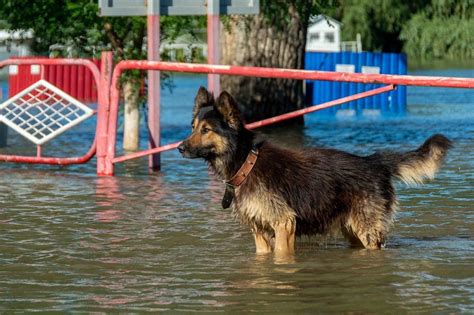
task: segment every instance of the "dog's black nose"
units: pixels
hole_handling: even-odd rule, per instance
[[[182,154],[185,152],[185,148],[184,143],[181,143],[178,147],[179,152]]]

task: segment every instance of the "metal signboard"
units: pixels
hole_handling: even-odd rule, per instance
[[[19,133],[23,136],[37,145],[41,145],[54,138],[93,115],[93,110],[87,106],[55,86],[44,80],[40,80],[21,92],[0,105],[0,121]]]
[[[335,67],[335,71],[337,72],[354,73],[355,71],[355,65],[351,64],[336,64]]]
[[[99,2],[99,14],[102,16],[144,16],[148,14],[165,15],[208,15],[208,6],[213,6],[213,1],[218,1],[219,14],[259,14],[259,0],[98,0]]]

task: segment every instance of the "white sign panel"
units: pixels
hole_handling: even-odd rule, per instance
[[[18,65],[10,65],[9,68],[9,75],[18,75]]]
[[[41,72],[41,66],[39,65],[31,65],[30,71],[31,75],[39,75]]]
[[[54,138],[90,117],[94,114],[93,110],[66,93],[55,86],[44,80],[40,80],[6,101],[0,105],[0,121],[37,145],[41,145]]]
[[[154,4],[151,14],[168,15],[208,15],[208,4],[212,5],[211,1],[218,1],[220,14],[259,14],[259,0],[99,0],[99,14],[102,16],[143,16],[147,15],[147,9]]]
[[[355,71],[355,65],[351,64],[336,64],[335,69],[336,73],[337,72],[354,73]]]
[[[374,66],[362,66],[361,71],[362,73],[371,74],[380,74],[380,67]]]

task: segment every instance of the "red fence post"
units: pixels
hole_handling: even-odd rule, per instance
[[[101,176],[106,174],[106,161],[107,139],[107,135],[109,112],[109,104],[111,81],[113,62],[113,57],[112,52],[102,52],[101,57],[101,72],[98,90],[98,100],[97,123],[97,129],[96,133],[97,143],[97,175]]]
[[[215,0],[209,0],[208,3],[207,28],[208,54],[208,64],[220,64],[220,45],[219,41],[220,35],[220,30],[219,1]],[[220,76],[215,74],[208,74],[208,88],[213,94],[217,96],[220,92]]]
[[[149,141],[149,148],[152,149],[160,146],[160,132],[161,134],[160,125],[160,72],[151,70],[148,73],[148,119]],[[149,61],[158,61],[160,58],[159,52],[160,42],[160,15],[155,12],[150,12],[147,16],[147,44],[148,50],[147,52]],[[149,168],[152,170],[160,170],[160,154],[149,155]],[[155,9],[159,9],[159,5],[155,8]],[[153,11],[150,7],[149,9]]]

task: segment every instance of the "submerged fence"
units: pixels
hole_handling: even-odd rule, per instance
[[[147,61],[138,61],[126,60],[117,64],[113,72],[112,79],[108,133],[107,155],[105,161],[105,169],[97,171],[100,175],[114,175],[114,164],[139,157],[155,154],[176,148],[181,142],[169,144],[163,146],[157,145],[151,149],[120,157],[116,157],[116,140],[119,99],[120,94],[116,87],[123,72],[132,69],[179,72],[234,75],[270,78],[282,78],[300,80],[322,80],[338,82],[352,82],[368,84],[382,84],[386,86],[334,100],[319,105],[270,118],[247,125],[248,129],[283,121],[315,111],[339,105],[347,102],[381,94],[392,90],[398,85],[464,88],[474,88],[474,79],[395,75],[367,74],[284,69],[219,65],[193,64]]]
[[[66,66],[84,66],[88,68],[98,88],[98,105],[93,114],[97,114],[97,124],[95,132],[95,139],[85,155],[76,157],[44,157],[41,151],[41,144],[55,137],[51,136],[41,138],[43,133],[59,134],[90,116],[91,112],[84,107],[68,94],[46,81],[35,83],[0,105],[0,121],[8,124],[21,134],[30,133],[29,137],[37,146],[37,156],[0,155],[0,160],[8,162],[63,165],[85,163],[95,155],[97,156],[97,175],[114,175],[114,164],[144,156],[153,155],[176,148],[180,142],[160,146],[160,141],[151,141],[151,149],[124,156],[116,156],[116,141],[120,94],[119,83],[123,71],[135,69],[142,70],[234,75],[314,81],[329,81],[344,84],[355,83],[378,87],[362,92],[335,99],[310,107],[249,124],[246,128],[256,128],[346,103],[393,92],[397,86],[423,86],[474,89],[474,78],[458,78],[394,75],[367,73],[335,72],[218,65],[175,63],[151,61],[122,61],[113,68],[111,53],[102,53],[101,71],[91,60],[77,59],[11,59],[0,62],[0,67],[15,65]],[[75,117],[70,116],[70,111],[74,107],[83,109],[85,113]],[[159,125],[159,111],[149,123]]]

